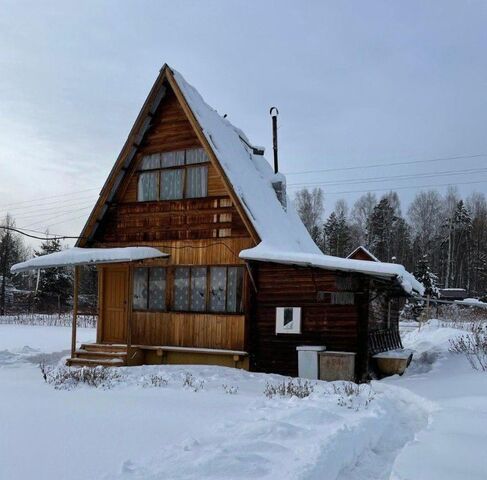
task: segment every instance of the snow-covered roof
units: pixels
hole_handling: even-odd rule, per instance
[[[424,286],[409,272],[402,265],[382,262],[373,262],[365,260],[357,260],[337,257],[321,254],[305,254],[297,252],[286,251],[264,248],[261,244],[254,248],[242,251],[240,257],[247,260],[265,261],[303,266],[309,266],[319,268],[349,272],[356,272],[378,277],[392,278],[396,278],[406,293],[411,294],[416,293],[420,295],[424,295]]]
[[[32,270],[57,267],[95,264],[128,262],[152,258],[167,257],[169,255],[151,247],[131,247],[109,248],[81,248],[76,247],[72,248],[34,258],[24,262],[16,264],[11,267],[11,272],[15,273]]]
[[[352,251],[346,258],[352,258],[358,251],[362,251],[371,258],[371,260],[375,261],[376,262],[380,262],[380,260],[374,255],[365,247],[362,245],[360,245]]]
[[[206,103],[197,90],[188,83],[179,72],[172,70],[175,81],[199,124],[207,140],[230,182],[261,241],[256,247],[242,251],[239,256],[243,259],[307,265],[330,269],[362,273],[385,277],[396,277],[407,293],[415,292],[423,294],[425,288],[402,265],[346,259],[323,255],[311,237],[288,198],[286,209],[281,204],[272,185],[275,181],[285,181],[285,177],[281,173],[275,174],[273,169],[264,156],[253,153],[250,142],[243,132]]]
[[[179,72],[172,70],[175,81],[198,122],[207,140],[230,182],[240,202],[255,230],[266,248],[292,251],[302,253],[320,253],[288,198],[286,210],[280,203],[271,183],[285,179],[282,174],[275,175],[272,167],[263,156],[254,154],[250,142],[242,131],[236,127],[206,103],[196,89],[186,82]]]

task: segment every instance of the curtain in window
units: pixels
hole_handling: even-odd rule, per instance
[[[142,158],[141,169],[143,170],[156,169],[160,168],[160,155],[161,154],[157,153],[156,154],[148,155]]]
[[[165,299],[166,285],[166,269],[157,267],[159,268],[150,268],[149,277],[149,310],[155,310],[162,311],[166,309]]]
[[[190,271],[189,267],[180,267],[175,269],[174,276],[174,288],[173,292],[174,300],[173,299],[174,306],[174,310],[183,311],[189,311],[189,283]]]
[[[142,310],[147,309],[147,296],[148,292],[147,287],[147,280],[148,268],[135,268],[133,278],[133,308],[137,310]]]
[[[170,170],[165,170],[161,171],[161,178],[160,199],[162,200],[181,199],[183,196],[183,169],[172,169]]]
[[[161,154],[161,164],[162,168],[184,165],[185,161],[185,154],[184,150],[182,151],[166,152]]]
[[[227,286],[227,302],[226,311],[231,313],[235,313],[243,311],[242,299],[243,285],[243,269],[240,267],[229,267],[227,275],[228,275]]]
[[[186,150],[186,164],[194,164],[208,162],[209,160],[204,149],[200,148],[196,149],[192,149]]]
[[[220,312],[225,311],[226,295],[226,267],[211,267],[210,272],[210,310],[214,312]]]
[[[158,199],[158,172],[149,172],[147,173],[143,173],[139,175],[138,186],[138,201],[152,201]]]
[[[207,182],[208,170],[207,166],[202,166],[200,167],[193,167],[187,168],[186,175],[186,187],[185,194],[186,198],[192,198],[207,197]]]
[[[207,271],[206,267],[192,267],[191,270],[191,306],[190,311],[206,311],[206,297]]]

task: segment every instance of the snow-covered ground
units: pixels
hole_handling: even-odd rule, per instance
[[[473,479],[487,478],[484,452],[487,448],[487,374],[473,371],[465,360],[447,353],[448,339],[463,332],[432,323],[405,334],[405,345],[420,352],[406,375],[372,383],[371,389],[364,385],[359,396],[350,398],[335,391],[334,387],[343,388],[341,383],[317,382],[311,395],[303,399],[264,395],[265,385],[282,383],[283,377],[251,373],[218,367],[158,366],[117,369],[119,375],[107,389],[84,386],[64,390],[45,383],[37,364],[41,361],[56,364],[70,344],[70,329],[63,327],[39,327],[0,325],[0,479],[166,479],[271,479],[376,480],[393,478],[398,480]],[[94,329],[78,329],[79,342],[94,341]]]

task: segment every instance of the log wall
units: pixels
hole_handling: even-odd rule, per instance
[[[358,353],[357,363],[360,375],[366,355],[367,337],[367,314],[366,305],[367,281],[357,276],[353,280],[353,287],[356,293],[354,305],[331,305],[329,293],[322,294],[318,292],[328,292],[339,291],[336,280],[338,275],[334,272],[318,269],[288,266],[268,263],[256,263],[253,268],[258,290],[254,297],[254,309],[251,314],[250,327],[250,361],[252,370],[296,376],[298,372],[298,367],[296,347],[300,345],[325,345],[328,350],[334,350]],[[276,307],[301,307],[301,334],[276,334]]]

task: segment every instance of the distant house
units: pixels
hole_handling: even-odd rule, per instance
[[[441,288],[443,289],[439,289],[439,298],[443,299],[444,300],[449,300],[453,301],[458,300],[463,300],[467,298],[468,296],[466,289],[460,288]]]
[[[365,247],[361,245],[360,245],[347,256],[346,258],[358,260],[364,260],[369,261],[380,262],[380,260],[376,257]]]
[[[298,346],[324,345],[327,349],[356,353],[355,378],[368,376],[370,356],[374,353],[399,347],[398,302],[402,297],[422,291],[422,286],[401,265],[324,256],[314,243],[285,194],[285,180],[282,174],[276,173],[263,156],[262,148],[254,147],[244,133],[206,104],[199,94],[179,73],[165,65],[150,92],[77,243],[77,249],[53,258],[48,255],[17,266],[17,270],[68,264],[97,263],[99,275],[99,317],[96,343],[72,351],[71,365],[97,364],[116,365],[151,363],[197,363],[233,366],[259,371],[298,375]]]

